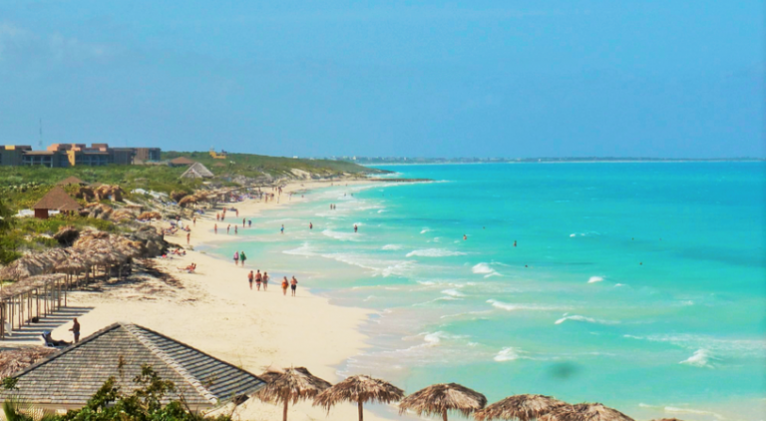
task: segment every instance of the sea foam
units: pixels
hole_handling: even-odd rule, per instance
[[[416,256],[423,257],[444,257],[465,255],[465,253],[461,252],[438,248],[432,248],[428,249],[424,249],[416,250],[410,252],[406,254],[406,257],[412,257]]]
[[[619,321],[614,321],[598,319],[593,318],[580,315],[572,315],[570,316],[565,316],[555,321],[555,324],[561,324],[569,320],[596,324],[607,325],[612,325],[619,324]]]
[[[520,358],[519,354],[516,348],[509,347],[504,348],[495,355],[493,359],[494,361],[499,362],[511,361],[516,360]]]
[[[489,264],[483,262],[477,264],[472,267],[472,273],[477,274],[484,275],[484,278],[488,278],[494,276],[502,276],[500,273],[491,268]]]
[[[685,364],[694,366],[699,367],[707,367],[712,368],[713,366],[709,363],[712,357],[709,351],[705,349],[699,349],[694,352],[694,354],[685,360],[681,361],[680,364]]]
[[[588,283],[596,283],[601,282],[605,279],[603,277],[597,276],[593,276],[589,278]]]

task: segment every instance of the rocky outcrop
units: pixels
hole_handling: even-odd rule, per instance
[[[135,231],[127,236],[128,239],[142,243],[142,252],[141,257],[155,257],[166,253],[168,249],[169,243],[165,241],[162,235],[153,226],[145,225],[140,227]]]
[[[79,230],[72,226],[61,226],[58,231],[53,237],[60,245],[67,247],[72,245],[76,241],[80,234]]]

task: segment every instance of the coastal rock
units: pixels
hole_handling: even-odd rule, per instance
[[[169,243],[165,241],[162,235],[153,227],[148,225],[143,225],[131,234],[127,236],[128,239],[142,243],[142,252],[141,257],[155,257],[166,253],[169,245]]]
[[[175,191],[175,190],[171,192],[170,196],[175,202],[179,202],[184,198],[189,195],[187,192],[181,191]]]
[[[67,247],[72,245],[79,236],[80,234],[79,230],[72,226],[61,226],[58,231],[53,237],[60,245]]]

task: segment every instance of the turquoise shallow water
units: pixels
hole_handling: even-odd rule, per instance
[[[598,401],[638,418],[678,417],[686,420],[764,419],[766,384],[766,163],[584,163],[562,164],[425,165],[387,167],[405,177],[426,177],[440,182],[389,186],[338,187],[307,193],[307,202],[254,218],[254,228],[243,232],[241,244],[221,246],[216,252],[229,257],[236,248],[246,250],[254,266],[278,276],[297,273],[304,286],[331,297],[337,304],[369,307],[380,311],[362,328],[370,337],[371,349],[340,366],[342,373],[367,373],[391,379],[410,392],[432,383],[455,381],[484,392],[491,402],[518,393],[544,393],[571,402]],[[284,224],[287,232],[280,236],[279,225]]]

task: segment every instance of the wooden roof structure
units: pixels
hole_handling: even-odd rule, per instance
[[[183,399],[192,410],[207,410],[256,392],[266,384],[259,377],[152,330],[131,323],[115,323],[83,339],[78,343],[46,358],[13,375],[17,380],[17,390],[12,392],[14,396],[34,406],[46,409],[75,409],[83,407],[109,377],[115,377],[118,388],[128,393],[137,387],[133,379],[141,373],[142,365],[147,364],[164,380],[173,381],[176,391],[166,396],[166,401]],[[8,396],[9,391],[1,391],[0,400]]]
[[[215,177],[213,173],[201,163],[197,162],[190,166],[181,176],[181,178],[210,178]]]
[[[32,208],[36,210],[48,210],[71,211],[78,211],[81,207],[78,202],[73,199],[65,192],[63,188],[59,186],[56,186],[43,196]]]
[[[89,184],[75,176],[70,176],[66,178],[55,184],[59,186],[76,185],[84,186]]]
[[[173,159],[169,161],[171,165],[175,166],[190,165],[194,164],[197,161],[194,161],[189,158],[182,156]]]

